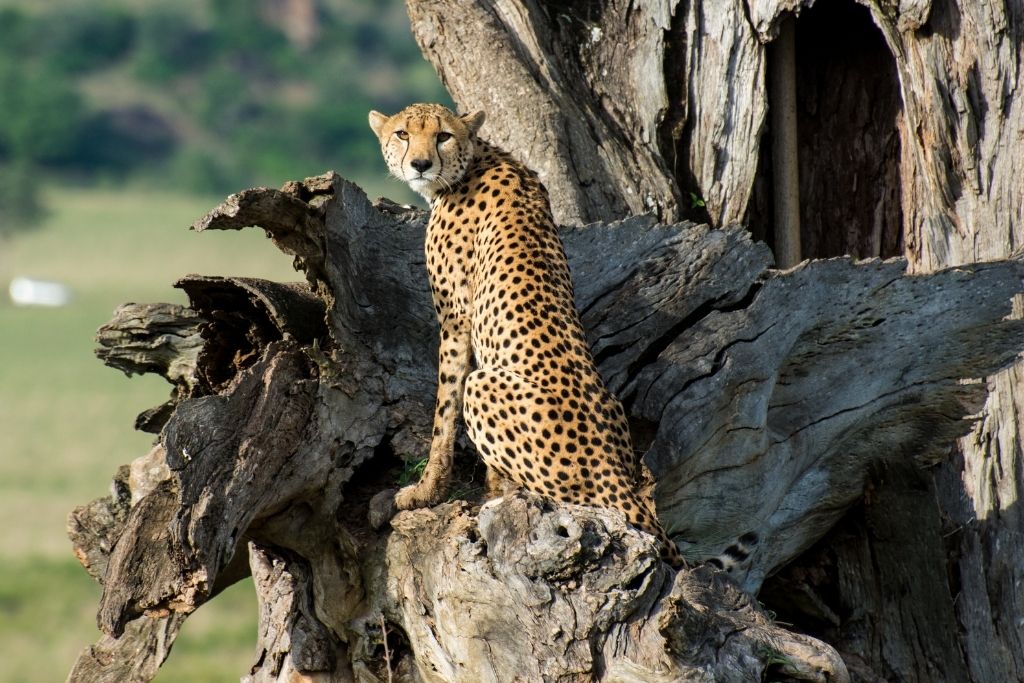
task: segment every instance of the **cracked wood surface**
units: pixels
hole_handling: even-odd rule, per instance
[[[931,272],[973,262],[1012,258],[1024,245],[1024,191],[1020,131],[1024,129],[1020,61],[1024,32],[1020,3],[988,0],[935,3],[928,0],[902,0],[890,3],[864,3],[884,37],[897,74],[901,103],[896,129],[900,143],[899,189],[903,214],[903,236],[911,272]],[[872,663],[879,677],[890,679],[995,681],[1024,679],[1024,631],[1017,627],[1024,616],[1019,587],[1019,559],[1024,553],[1024,478],[1020,477],[1024,422],[1024,368],[1019,364],[988,377],[989,396],[969,434],[959,440],[954,456],[937,469],[933,482],[901,487],[923,497],[921,510],[909,505],[902,515],[880,515],[868,507],[845,524],[848,529],[869,530],[867,543],[845,543],[843,552],[825,562],[845,579],[864,574],[872,579],[844,584],[851,588],[833,607],[887,604],[883,594],[902,590],[906,566],[918,564],[911,551],[891,558],[873,548],[893,549],[886,539],[905,536],[901,529],[930,515],[941,530],[931,541],[942,546],[947,567],[923,582],[949,606],[945,623],[959,626],[956,642],[950,642],[937,630],[930,642],[946,644],[931,650],[927,642],[895,649],[878,637],[861,635],[873,631],[904,632],[929,619],[930,604],[922,603],[918,613],[902,600],[899,610],[879,611],[878,626],[869,626],[871,609],[855,617],[860,622],[842,642]],[[812,0],[758,0],[751,3],[751,17],[763,41],[770,38],[783,12],[818,5]],[[885,486],[889,476],[880,474],[872,485]]]
[[[387,615],[404,626],[423,681],[442,683],[489,681],[604,680],[637,683],[680,681],[755,681],[772,674],[799,680],[846,681],[845,667],[836,652],[814,639],[791,633],[774,623],[756,601],[710,567],[675,573],[660,561],[652,539],[627,526],[621,514],[579,506],[554,506],[534,495],[517,494],[485,504],[477,515],[467,514],[464,504],[445,504],[434,509],[404,513],[395,519],[386,552],[390,568]]]
[[[489,117],[481,135],[503,147],[514,151],[538,173],[550,192],[556,221],[579,224],[651,212],[667,223],[694,214],[689,192],[702,199],[713,225],[727,225],[745,219],[756,173],[760,139],[766,122],[765,52],[746,19],[747,8],[742,0],[635,2],[616,0],[599,3],[546,3],[533,0],[469,1],[407,0],[414,36],[454,99],[464,110],[485,109]]]
[[[415,37],[426,57],[433,62],[448,90],[465,110],[485,109],[488,118],[481,135],[504,148],[514,150],[536,171],[549,190],[556,221],[578,224],[653,211],[668,221],[680,217],[680,194],[669,177],[670,169],[658,148],[658,122],[668,103],[660,67],[674,2],[652,3],[611,2],[600,17],[588,17],[535,0],[411,2],[407,3]],[[487,51],[487,77],[481,77],[480,54]],[[584,91],[575,86],[599,82],[599,92]],[[630,107],[614,107],[616,101],[632,102]],[[447,19],[455,14],[461,18],[456,23]],[[511,123],[531,121],[530,127]]]
[[[772,233],[757,217],[771,214],[761,203],[770,196],[771,175],[757,165],[768,158],[766,66],[780,22],[796,15],[805,31],[810,8],[826,11],[843,3],[811,0],[528,1],[408,1],[413,31],[458,105],[490,112],[485,132],[535,166],[550,189],[556,215],[564,221],[604,220],[652,210],[664,220],[698,216],[716,226],[746,221],[761,237]],[[886,48],[873,53],[878,63],[848,61],[818,83],[800,83],[806,107],[823,116],[826,123],[815,132],[841,135],[816,139],[804,207],[816,232],[808,243],[862,254],[905,252],[912,272],[931,272],[978,261],[1010,259],[1024,246],[1021,51],[1024,44],[1021,4],[1004,0],[930,0],[856,1],[879,30]],[[941,524],[946,567],[933,567],[927,584],[956,615],[957,645],[930,652],[935,661],[946,660],[948,680],[1024,680],[1024,631],[1017,559],[1024,553],[1024,372],[1019,365],[985,378],[990,393],[980,419],[959,443],[959,455],[939,469],[934,486],[923,486],[917,492]],[[828,612],[852,614],[842,637],[851,655],[865,661],[864,678],[937,681],[918,646],[882,636],[928,622],[929,606],[900,601],[899,608],[864,612],[855,603],[870,594],[872,604],[892,604],[887,596],[901,591],[900,564],[917,565],[909,550],[891,557],[847,548],[844,556],[829,556],[824,567],[804,567],[808,575],[829,574],[831,583],[812,596],[810,603],[837,596]],[[876,541],[902,534],[923,512],[915,508],[904,520],[856,509],[869,517]],[[886,168],[871,168],[870,140],[886,144]],[[846,402],[838,421],[885,402]],[[916,394],[909,388],[886,399],[912,411]],[[840,34],[813,36],[825,45],[849,39],[842,22],[830,28]],[[837,207],[828,198],[855,196],[853,209],[836,220]],[[897,421],[880,431],[884,452],[902,427]],[[870,383],[878,360],[850,369]],[[843,91],[824,113],[816,95]],[[690,192],[706,203],[706,214],[686,204]],[[716,373],[713,355],[694,377]],[[815,78],[817,62],[797,71],[800,78]],[[868,519],[848,519],[846,525],[864,532]],[[744,342],[723,353],[722,361],[744,352]],[[869,151],[863,166],[851,168],[850,158]],[[869,488],[887,486],[887,476],[871,477]],[[962,401],[974,403],[978,394],[963,389]],[[762,387],[764,377],[737,386]]]
[[[436,331],[422,259],[424,214],[369,203],[360,189],[333,174],[275,189],[236,194],[196,224],[204,230],[262,226],[274,242],[306,269],[309,287],[193,275],[182,281],[191,309],[174,310],[182,340],[192,339],[198,319],[203,348],[180,347],[195,365],[176,365],[156,339],[167,332],[165,308],[151,321],[128,308],[106,328],[103,339],[122,339],[136,356],[131,367],[161,372],[178,387],[155,449],[119,474],[118,496],[77,509],[71,521],[76,552],[105,587],[98,617],[107,636],[82,654],[71,680],[148,680],[167,650],[183,617],[249,570],[256,576],[262,606],[259,653],[247,680],[274,680],[291,670],[329,680],[385,680],[381,641],[387,637],[396,673],[428,679],[444,667],[467,668],[466,680],[514,680],[522,665],[501,634],[518,622],[541,644],[564,637],[565,657],[546,645],[542,678],[561,672],[587,680],[656,680],[660,674],[686,680],[744,680],[781,672],[805,680],[845,680],[842,660],[823,642],[787,633],[708,568],[672,574],[652,559],[651,538],[626,528],[608,511],[564,507],[514,495],[476,511],[462,504],[400,515],[389,539],[366,525],[366,501],[395,480],[402,460],[426,455],[433,398]],[[873,462],[931,458],[964,431],[987,386],[977,380],[1008,364],[1020,349],[1020,322],[1007,319],[1024,267],[1012,260],[908,278],[902,262],[815,262],[782,274],[771,270],[769,252],[737,227],[718,230],[687,223],[668,226],[641,217],[563,232],[583,319],[602,372],[627,405],[657,481],[658,513],[694,560],[719,554],[741,534],[754,530],[761,540],[734,575],[747,589],[817,540],[860,495]],[[483,637],[468,640],[427,606],[443,603]],[[631,606],[609,621],[600,607],[619,603]],[[468,460],[461,492],[472,491],[474,468]],[[575,614],[580,632],[564,632],[567,614]],[[146,650],[145,666],[126,655]]]

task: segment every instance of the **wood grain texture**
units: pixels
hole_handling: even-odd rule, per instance
[[[664,37],[675,3],[610,2],[595,14],[578,13],[555,3],[514,0],[460,2],[414,1],[407,3],[416,38],[426,57],[436,65],[446,87],[462,110],[484,109],[488,116],[481,135],[499,146],[513,151],[541,176],[550,193],[556,221],[579,224],[651,212],[671,221],[679,216],[679,194],[667,177],[668,167],[658,148],[658,124],[668,106],[663,78],[659,76]],[[604,96],[576,88],[599,79]]]
[[[1021,131],[1024,120],[1019,64],[1024,35],[1024,19],[1019,2],[899,2],[898,7],[870,4],[872,17],[886,38],[898,73],[903,110],[899,122],[903,224],[909,267],[913,272],[930,272],[962,264],[1007,258],[1020,252],[1024,219],[1024,187],[1021,183]],[[1020,578],[1016,558],[1024,554],[1024,516],[1020,508],[1024,485],[1019,474],[1024,428],[1020,420],[1022,369],[1019,365],[986,377],[990,395],[970,433],[958,442],[959,455],[941,465],[936,475],[937,510],[932,512],[942,525],[949,579],[944,589],[936,583],[935,599],[953,606],[959,627],[956,655],[939,658],[941,675],[907,666],[917,655],[909,647],[896,656],[910,680],[1019,680],[1024,678],[1024,636],[1008,624],[1019,624],[1024,611],[1019,589],[1010,587]],[[924,619],[903,602],[900,609],[888,611],[889,622],[873,627],[893,633]],[[888,519],[894,529],[910,523],[910,517]],[[849,559],[854,573],[865,566],[855,557]],[[954,659],[966,667],[965,675],[957,670]],[[1018,302],[1012,315],[1021,315]]]
[[[455,43],[442,34],[439,17],[454,17],[450,3],[411,2],[414,31],[458,101],[494,110],[506,143],[536,166],[553,139],[560,142],[544,180],[554,187],[583,187],[596,178],[591,169],[600,168],[610,193],[635,191],[638,166],[592,162],[595,147],[616,136],[616,129],[594,127],[594,136],[565,135],[558,114],[524,97],[515,75],[502,79],[521,65],[560,66],[545,72],[573,101],[553,103],[579,122],[579,112],[602,112],[602,121],[631,121],[633,145],[664,162],[642,167],[645,173],[667,172],[668,193],[651,201],[662,218],[699,215],[716,226],[747,220],[756,235],[771,239],[770,176],[765,140],[765,66],[781,20],[794,13],[801,22],[814,10],[866,8],[886,47],[856,69],[846,60],[821,83],[814,63],[802,63],[804,107],[812,105],[803,127],[809,135],[800,161],[810,255],[905,253],[911,272],[924,273],[969,263],[1004,259],[1020,252],[1024,222],[1022,163],[1021,47],[1024,43],[1024,15],[1019,2],[900,0],[893,2],[816,2],[812,0],[697,0],[627,5],[656,34],[670,16],[660,55],[654,37],[639,38],[622,20],[621,3],[564,0],[545,12],[515,10],[531,18],[526,35],[539,36],[543,51],[517,49],[518,24],[497,25],[497,40],[475,36],[473,19]],[[1013,583],[1015,557],[1022,555],[1024,482],[1020,478],[1022,369],[1017,367],[984,377],[991,394],[981,420],[959,445],[964,457],[942,468],[937,493],[944,537],[956,541],[945,549],[951,579],[942,599],[954,603],[961,627],[957,649],[946,648],[946,657],[968,662],[970,681],[1024,679],[1024,642],[1019,628],[1024,609]],[[556,190],[557,213],[565,221],[608,220],[645,208],[627,200],[603,202]],[[905,601],[869,626],[881,633],[905,632],[905,625],[926,623],[925,612]],[[647,60],[645,76],[624,84],[630,60],[598,60],[590,54],[612,54],[630,38],[638,41],[638,58]],[[867,677],[889,665],[869,648],[848,653],[864,662]],[[830,49],[849,30],[819,25],[817,40]],[[648,151],[645,134],[658,129],[658,152]],[[706,212],[687,206],[690,192],[706,203]],[[485,7],[531,8],[527,3],[479,3]],[[882,71],[896,76],[888,86],[875,76]],[[558,30],[572,20],[580,27],[575,32]],[[503,64],[496,82],[491,57]],[[579,169],[564,160],[588,159]],[[901,661],[915,659],[907,644]],[[851,567],[867,568],[851,554]],[[653,192],[661,181],[646,179]],[[587,36],[601,37],[596,49]],[[942,670],[958,671],[950,660]],[[853,594],[870,586],[849,587]]]
[[[903,173],[904,204],[914,206],[906,224],[912,248],[909,255],[913,269],[926,272],[967,262],[1000,259],[1019,252],[1024,241],[1024,194],[1020,132],[1024,126],[1024,103],[1021,98],[1020,54],[1024,38],[1024,14],[1018,2],[933,3],[923,34],[893,31],[892,44],[906,59],[898,60],[907,112],[903,140],[912,153]],[[1018,627],[1024,614],[1018,558],[1024,554],[1024,480],[1020,475],[1024,424],[1019,417],[1024,409],[1024,370],[1018,365],[989,379],[991,392],[980,422],[959,444],[960,455],[937,476],[941,514],[947,522],[958,619],[963,626],[960,641],[972,681],[1024,679],[1024,636]],[[1013,313],[1020,315],[1019,301]]]
[[[259,225],[306,270],[306,285],[191,276],[179,284],[189,294],[191,315],[176,310],[176,338],[201,324],[202,349],[179,351],[196,362],[191,394],[178,393],[163,424],[158,446],[119,476],[121,494],[74,513],[76,551],[105,586],[99,614],[104,640],[84,652],[71,680],[149,680],[182,618],[249,570],[256,576],[261,605],[259,652],[248,680],[276,680],[290,671],[317,680],[514,680],[524,664],[516,644],[526,638],[538,648],[537,679],[705,680],[713,670],[719,681],[785,674],[799,680],[845,680],[845,666],[831,647],[771,622],[749,597],[707,567],[673,575],[654,559],[653,540],[608,511],[551,504],[528,496],[508,496],[479,510],[466,502],[396,516],[391,537],[372,531],[366,521],[368,499],[393,483],[404,463],[426,454],[435,380],[436,331],[422,257],[424,214],[387,204],[371,205],[359,188],[333,174],[289,186],[236,194],[198,223],[204,230]],[[753,591],[765,576],[820,539],[845,510],[855,505],[879,460],[913,468],[918,459],[932,460],[968,429],[988,386],[971,381],[1008,364],[1021,349],[1020,321],[1007,319],[1024,267],[1012,260],[907,277],[903,261],[810,263],[786,273],[769,269],[770,253],[739,228],[659,224],[647,216],[563,231],[579,306],[599,367],[638,425],[655,425],[646,458],[657,478],[658,512],[695,560],[720,553],[737,535],[754,530],[758,534],[749,562],[732,575]],[[178,365],[167,361],[165,347],[139,341],[167,330],[166,308],[133,309],[110,324],[105,339],[122,340],[134,355],[133,366],[165,374]],[[453,493],[473,499],[474,466],[467,460],[463,488]],[[142,667],[123,658],[140,651],[151,652]],[[156,321],[140,323],[139,310],[153,310]],[[393,658],[384,662],[383,638]]]
[[[604,680],[637,683],[710,680],[749,681],[783,673],[796,680],[847,681],[845,667],[831,647],[777,627],[751,597],[709,567],[675,573],[658,560],[657,546],[626,524],[621,514],[573,505],[552,506],[536,496],[520,493],[483,506],[477,520],[458,503],[403,514],[395,519],[387,553],[391,574],[388,610],[404,627],[424,681],[442,683],[519,680]]]

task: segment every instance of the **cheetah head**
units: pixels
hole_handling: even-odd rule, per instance
[[[434,104],[415,104],[390,117],[375,111],[369,112],[369,124],[378,138],[390,173],[430,201],[440,192],[450,190],[462,177],[473,158],[475,137],[485,118],[483,110],[459,116],[445,107]]]

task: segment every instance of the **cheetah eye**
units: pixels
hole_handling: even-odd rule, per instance
[[[442,131],[442,132],[437,133],[436,138],[438,142],[445,142],[453,137],[451,133]]]
[[[397,130],[394,134],[401,140],[406,141],[404,140],[408,140],[409,136],[407,132],[403,130]]]

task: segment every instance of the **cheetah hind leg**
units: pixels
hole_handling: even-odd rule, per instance
[[[542,387],[509,370],[483,368],[470,373],[466,381],[464,399],[464,415],[468,433],[488,468],[488,494],[493,492],[492,482],[506,479],[535,492],[563,502],[594,505],[595,501],[588,488],[592,483],[586,472],[578,472],[573,465],[556,464],[562,457],[552,458],[551,441],[559,439],[545,433],[547,422],[533,419],[536,412],[545,413],[554,405],[547,400],[553,395]],[[627,473],[627,463],[619,463],[613,476],[622,482],[617,501],[610,504],[622,511],[632,525],[655,536],[661,543],[661,557],[675,568],[683,567],[684,560],[657,520],[649,489],[635,491],[637,484]]]
[[[653,495],[656,482],[652,472],[642,460],[637,463],[637,470],[635,480],[638,516],[642,518],[636,521],[630,520],[634,525],[654,535],[660,540],[662,545],[661,552],[662,559],[676,569],[684,567],[686,563],[674,541],[667,534],[657,518]]]
[[[511,479],[504,477],[491,467],[487,467],[486,472],[484,499],[488,500],[508,495],[520,488],[519,484]]]
[[[661,558],[673,568],[678,569],[685,567],[686,563],[674,541],[667,534],[654,513],[655,507],[652,497],[642,495],[635,497],[634,509],[636,514],[632,514],[628,511],[624,511],[631,523],[638,528],[647,532],[659,539],[661,546]]]
[[[520,485],[540,493],[547,493],[544,489],[538,487],[536,467],[540,459],[534,445],[534,435],[522,416],[522,411],[533,405],[541,391],[528,380],[513,372],[502,369],[478,369],[468,375],[464,390],[463,413],[468,434],[487,468],[487,496],[502,495],[509,484]]]

